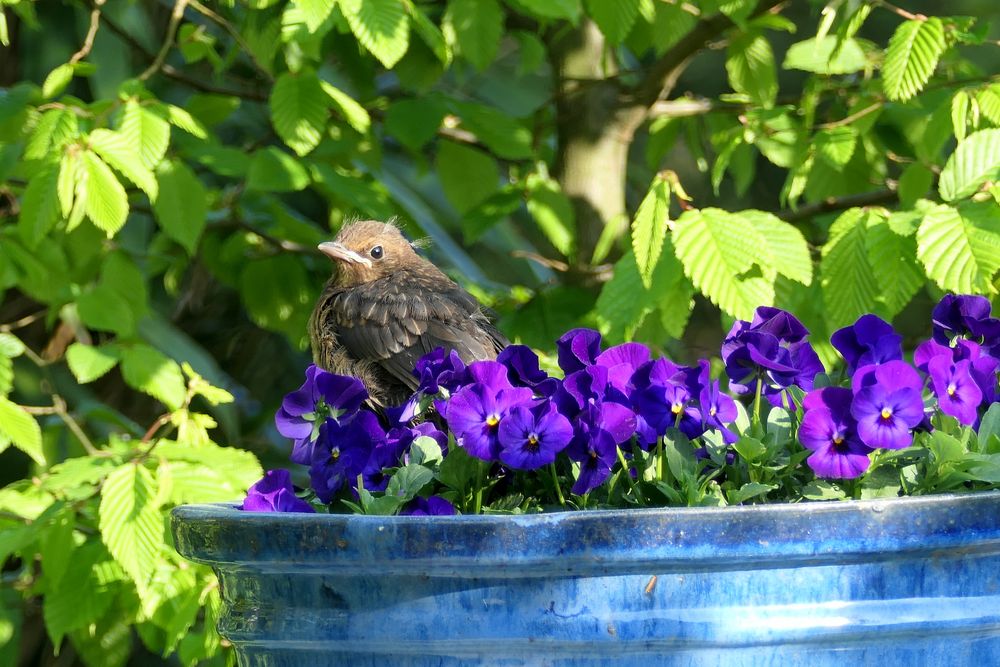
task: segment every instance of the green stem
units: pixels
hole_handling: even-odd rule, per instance
[[[762,385],[762,379],[758,378],[756,383],[754,400],[753,419],[754,424],[757,428],[760,435],[764,431],[762,422],[761,411]]]
[[[622,471],[632,490],[636,497],[643,506],[647,503],[639,487],[630,474],[629,466],[620,447],[616,446],[616,451],[619,462],[622,467]]]
[[[481,513],[482,507],[483,488],[484,480],[484,468],[486,464],[484,461],[477,461],[477,468],[476,491],[474,501],[474,509],[473,513],[477,515]]]
[[[659,437],[657,440],[657,479],[664,482],[664,452],[663,437]]]
[[[566,503],[559,482],[555,463],[553,462],[549,466],[553,483],[560,505],[565,507]]]

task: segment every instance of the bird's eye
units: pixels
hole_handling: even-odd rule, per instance
[[[379,245],[375,245],[370,251],[370,256],[374,259],[381,259],[383,256],[383,248]]]

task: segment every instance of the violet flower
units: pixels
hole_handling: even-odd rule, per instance
[[[528,387],[534,390],[536,394],[548,397],[555,393],[559,385],[559,380],[551,377],[539,368],[539,359],[536,353],[529,347],[522,345],[510,345],[499,354],[496,361],[502,364],[507,368],[510,381],[514,386]]]
[[[374,413],[364,410],[347,423],[341,424],[332,419],[328,419],[321,428],[310,472],[311,485],[322,502],[329,503],[338,492],[346,486],[355,486],[358,475],[365,473],[373,454],[379,446],[384,446],[386,435]]]
[[[938,355],[927,363],[934,393],[941,411],[956,418],[961,424],[972,425],[978,420],[978,410],[983,398],[983,393],[971,375],[972,363],[968,360],[953,361],[946,355]]]
[[[451,392],[455,390],[466,381],[466,366],[456,351],[451,349],[446,356],[444,348],[440,347],[426,354],[417,361],[413,374],[419,381],[418,392],[427,395],[436,395],[443,388]]]
[[[558,353],[557,357],[559,366],[567,375],[594,364],[597,357],[600,353],[601,333],[591,329],[579,328],[570,330],[561,336],[556,343]]]
[[[851,414],[858,422],[858,433],[863,443],[872,448],[903,449],[912,443],[912,430],[923,422],[924,415],[921,391],[922,382],[914,369],[902,361],[891,361],[878,366],[867,366],[858,370],[853,379],[854,398],[851,407]]]
[[[778,308],[758,307],[752,322],[735,321],[722,346],[722,356],[730,382],[730,390],[739,394],[755,393],[758,381],[762,383],[762,393],[772,405],[792,408],[791,402],[787,395],[787,388],[797,386],[807,391],[812,389],[815,376],[824,370],[821,362],[807,340],[808,331],[794,316]]]
[[[286,395],[275,417],[275,423],[279,433],[294,440],[291,458],[293,462],[309,465],[313,462],[315,443],[322,425],[328,418],[338,422],[350,420],[369,396],[363,384],[355,378],[330,373],[311,364],[306,371],[306,381],[299,389]]]
[[[853,396],[851,390],[844,388],[828,387],[809,392],[804,399],[805,414],[797,434],[802,445],[813,452],[806,462],[819,478],[850,479],[858,477],[866,471],[871,463],[868,454],[873,450],[860,441],[857,429],[857,422],[851,413]]]
[[[954,337],[967,337],[987,348],[991,348],[1000,342],[1000,320],[990,317],[991,309],[990,301],[986,297],[974,295],[964,295],[946,294],[932,311],[932,328],[934,340],[943,345],[949,345]]]
[[[565,448],[573,437],[573,428],[568,419],[558,412],[548,400],[530,408],[520,406],[512,408],[505,418],[500,422],[498,437],[502,448],[499,454],[500,460],[509,467],[520,470],[534,470],[554,462],[557,454]]]
[[[997,372],[1000,368],[1000,359],[986,353],[979,344],[972,341],[959,339],[955,341],[954,347],[942,345],[933,340],[926,341],[918,346],[914,355],[914,363],[920,370],[929,375],[929,362],[937,356],[943,356],[955,362],[965,360],[970,362],[970,374],[982,393],[982,401],[987,404],[991,404],[1000,400],[1000,394],[997,387]]]
[[[608,382],[622,393],[628,393],[633,376],[638,369],[651,360],[651,354],[649,348],[640,343],[630,342],[611,347],[598,355],[595,360],[595,365],[601,366],[608,369]]]
[[[722,392],[719,380],[710,380],[710,366],[707,360],[701,359],[699,363],[699,383],[701,387],[699,393],[699,403],[704,429],[715,429],[721,431],[725,443],[732,444],[738,440],[738,434],[728,428],[726,424],[733,423],[739,414],[734,400],[729,396]]]
[[[314,513],[314,509],[310,504],[296,496],[291,481],[290,471],[284,469],[268,470],[264,477],[249,488],[247,495],[243,502],[241,509],[250,512],[291,512]]]
[[[442,516],[455,515],[457,511],[454,505],[449,501],[443,498],[436,496],[431,496],[426,498],[418,496],[408,503],[399,513],[400,515],[421,516]]]
[[[473,382],[457,391],[448,401],[446,420],[458,443],[472,456],[488,461],[497,461],[501,448],[498,433],[500,422],[513,407],[530,405],[533,401],[532,389],[512,386],[508,380],[506,367],[494,361],[479,361],[471,363],[467,370]]]
[[[831,343],[840,353],[847,363],[847,371],[850,376],[858,368],[866,365],[879,364],[893,360],[901,360],[903,356],[901,343],[902,338],[890,324],[873,314],[867,314],[860,317],[853,325],[839,329],[831,336]]]
[[[579,451],[570,453],[571,458],[580,463],[580,470],[579,475],[572,488],[572,492],[579,495],[585,494],[604,483],[608,478],[617,459],[617,444],[608,432],[600,429],[595,429],[584,445]]]

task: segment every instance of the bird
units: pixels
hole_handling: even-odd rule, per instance
[[[372,402],[379,407],[396,406],[406,401],[419,386],[413,371],[418,359],[439,347],[444,348],[446,355],[453,349],[466,364],[479,360],[492,360],[509,343],[476,299],[420,254],[393,223],[364,220],[344,224],[333,241],[319,243],[318,249],[335,262],[335,269],[315,305],[309,321],[309,331],[315,365],[332,373],[354,376],[364,383]]]

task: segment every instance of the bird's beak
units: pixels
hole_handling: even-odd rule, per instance
[[[341,244],[336,242],[324,242],[318,245],[318,249],[333,260],[346,262],[353,264],[361,264],[370,268],[372,264],[371,260],[347,248]]]

